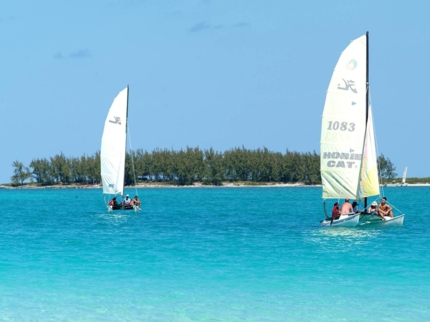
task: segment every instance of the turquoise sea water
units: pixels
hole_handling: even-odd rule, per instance
[[[406,214],[403,227],[343,228],[319,228],[319,220],[323,219],[321,188],[308,188],[187,188],[139,189],[139,197],[143,200],[142,211],[137,214],[131,212],[108,214],[105,210],[101,189],[0,190],[1,213],[0,252],[0,321],[398,321],[430,321],[430,232],[426,202],[430,197],[430,187],[385,188],[385,196]]]

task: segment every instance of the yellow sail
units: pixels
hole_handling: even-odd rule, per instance
[[[361,199],[362,198],[370,196],[379,195],[379,178],[377,164],[377,158],[375,141],[374,132],[372,111],[371,104],[369,104],[368,111],[368,118],[365,142],[363,153],[363,160],[361,170],[361,178],[359,195]]]

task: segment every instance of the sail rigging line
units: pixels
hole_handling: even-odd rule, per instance
[[[126,138],[125,153],[126,156],[127,152],[127,140],[129,144],[132,163],[132,167],[133,177],[135,189],[135,195],[139,195],[137,194],[136,181],[136,177],[135,173],[134,162],[133,153],[131,145],[131,137],[130,130],[128,124],[128,116],[129,96],[129,85],[127,85],[127,94],[126,121]],[[123,192],[122,197],[124,197],[124,189]]]
[[[135,190],[135,195],[138,196],[137,188],[137,184],[135,168],[134,163],[134,152],[132,149],[132,145],[130,129],[128,129],[128,139],[130,151],[131,160],[132,166],[133,178],[133,182]]]
[[[127,140],[130,148],[131,161],[131,165],[133,173],[133,181],[134,185],[135,195],[138,196],[137,192],[136,183],[136,173],[134,170],[134,165],[133,150],[131,144],[131,138],[130,129],[128,125],[128,97],[130,92],[129,85],[127,85],[127,103],[126,120],[125,137],[126,141],[125,150],[125,155],[127,155]],[[125,168],[125,164],[124,162],[124,166]],[[124,198],[124,193],[123,196]]]
[[[129,97],[129,86],[127,83],[127,89],[126,108],[126,113],[125,118],[126,116],[125,125],[125,143],[124,162],[124,172],[125,170],[125,160],[127,152],[127,141],[128,123],[128,115]],[[123,182],[123,188],[121,196],[122,196],[122,200],[124,200],[124,195],[125,185]]]
[[[401,210],[391,203],[390,204],[387,200],[386,202],[387,204],[392,207],[392,211],[394,216],[394,210],[395,210],[399,213],[401,213]]]
[[[382,174],[379,161],[377,163],[378,175],[380,183],[382,183]],[[376,155],[378,156],[379,151],[378,146],[377,138],[375,134],[374,138]],[[384,185],[381,185],[380,188],[380,192],[379,197],[382,198],[382,197],[385,193],[384,192]],[[374,127],[375,127],[374,124],[376,123],[374,120],[373,125],[373,130],[375,130]],[[369,97],[370,95],[370,89],[369,91]],[[375,117],[373,116],[372,116],[373,118]],[[370,100],[371,102],[371,97]]]

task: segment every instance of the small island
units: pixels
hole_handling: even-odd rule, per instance
[[[212,148],[203,150],[196,148],[187,147],[178,151],[165,149],[156,149],[151,152],[140,149],[126,153],[125,168],[125,186],[150,187],[248,187],[252,186],[275,187],[288,187],[317,186],[321,185],[320,168],[320,156],[315,151],[303,153],[288,150],[284,153],[270,151],[266,148],[252,150],[240,147],[221,152],[216,151]],[[90,156],[86,155],[79,157],[67,157],[62,153],[49,158],[33,159],[27,167],[21,161],[14,161],[12,165],[14,169],[11,178],[11,182],[0,184],[1,188],[101,188],[100,163],[100,151]],[[381,154],[378,159],[382,185],[395,185],[402,180],[397,177],[396,169],[390,160]],[[408,185],[430,185],[430,178],[408,178]]]

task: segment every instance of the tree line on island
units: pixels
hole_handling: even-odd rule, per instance
[[[310,185],[321,183],[320,170],[320,156],[315,151],[302,153],[287,150],[283,153],[270,151],[266,148],[251,150],[243,147],[230,149],[224,152],[218,152],[211,148],[203,150],[196,148],[187,147],[178,151],[158,148],[150,152],[139,149],[127,153],[125,163],[125,185],[133,185],[135,180],[142,181],[166,182],[177,185],[192,185],[195,181],[207,185],[220,185],[224,182],[240,182],[260,184],[273,182],[286,183],[302,183]],[[21,161],[14,161],[12,165],[14,170],[11,180],[12,185],[23,185],[26,181],[35,182],[39,185],[74,184],[91,184],[100,183],[100,151],[91,156],[67,157],[62,153],[49,158],[33,159],[27,167]],[[396,177],[395,168],[392,162],[383,155],[379,155],[378,161],[381,177],[388,180]]]

